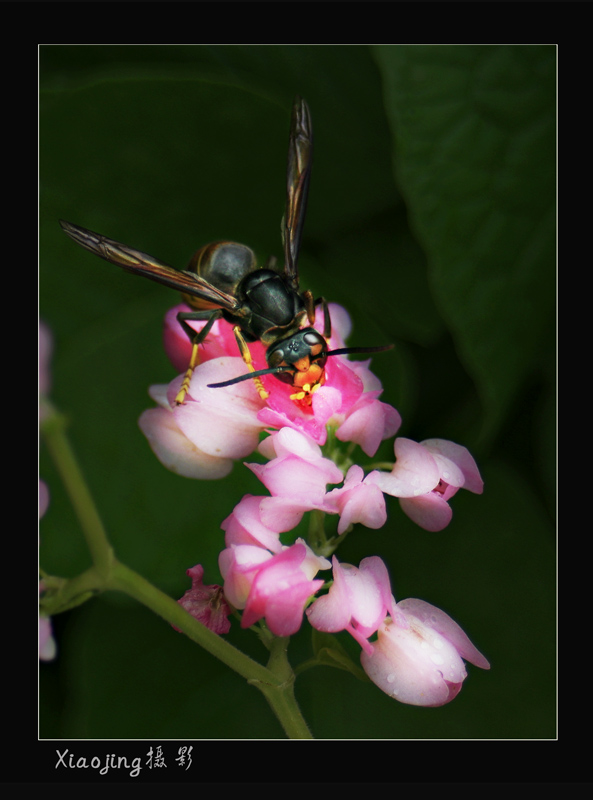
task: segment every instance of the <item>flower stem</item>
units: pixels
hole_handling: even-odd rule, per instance
[[[264,695],[283,727],[289,739],[314,739],[306,723],[298,706],[294,692],[295,675],[288,661],[287,653],[289,638],[274,637],[270,647],[270,658],[267,665],[277,680],[281,681],[280,685],[274,684],[261,684],[251,681]]]
[[[244,654],[220,636],[211,631],[186,612],[180,605],[125,565],[115,562],[110,588],[122,591],[140,602],[178,628],[199,645],[243,677],[262,692],[289,738],[313,738],[298,707],[294,694],[294,674],[288,661],[286,652],[288,640],[275,637],[269,645],[271,653],[268,665],[265,667]]]
[[[45,400],[44,409],[46,413],[40,427],[46,444],[66,489],[77,516],[91,554],[94,565],[99,574],[105,577],[109,574],[114,555],[95,504],[66,434],[66,419]]]
[[[294,697],[294,674],[288,661],[286,651],[288,640],[274,637],[268,645],[271,654],[267,667],[256,662],[195,619],[173,599],[116,559],[92,497],[65,432],[66,424],[65,418],[46,402],[41,429],[49,451],[59,472],[78,518],[93,560],[93,566],[77,577],[67,580],[48,577],[48,604],[54,603],[48,614],[64,611],[102,591],[109,590],[121,591],[149,608],[244,678],[262,692],[289,738],[312,738]]]

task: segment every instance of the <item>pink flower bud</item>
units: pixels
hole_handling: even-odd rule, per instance
[[[203,585],[203,579],[204,570],[201,565],[197,565],[192,568],[188,569],[186,574],[192,578],[192,586],[178,602],[188,613],[204,625],[217,634],[224,634],[229,632],[231,626],[228,617],[231,613],[231,609],[224,596],[222,587],[215,585]]]
[[[398,602],[396,609],[397,614],[405,619],[405,628],[397,618],[388,618],[379,626],[377,639],[372,645],[372,653],[366,649],[361,654],[361,663],[369,678],[388,695],[403,703],[422,706],[439,706],[450,702],[458,693],[467,675],[463,659],[469,661],[482,669],[489,669],[489,663],[475,647],[457,623],[441,610],[421,600],[409,599]]]

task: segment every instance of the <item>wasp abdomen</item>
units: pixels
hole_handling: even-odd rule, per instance
[[[216,287],[229,294],[235,294],[238,286],[245,277],[257,268],[255,253],[248,247],[239,243],[223,241],[211,243],[199,249],[190,260],[188,270],[193,271]]]

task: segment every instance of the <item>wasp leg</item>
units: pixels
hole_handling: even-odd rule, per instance
[[[315,306],[318,302],[314,301],[313,295],[310,290],[305,290],[302,294],[309,324],[313,327],[315,320]]]
[[[250,372],[255,372],[250,351],[239,326],[235,326],[233,330],[243,359]],[[269,392],[266,391],[260,378],[255,376],[253,379],[256,385],[260,397],[265,400],[269,397]]]
[[[209,310],[189,312],[179,312],[177,318],[183,329],[192,343],[192,351],[189,365],[184,377],[181,387],[175,399],[176,404],[182,404],[188,391],[193,373],[199,362],[198,350],[199,346],[205,339],[216,320],[222,318],[222,310],[218,309],[213,311]],[[189,326],[186,320],[203,320],[208,319],[207,324],[198,332]]]
[[[324,318],[324,328],[323,335],[327,342],[331,336],[331,320],[328,305],[324,297],[316,299],[316,304],[321,303],[323,308]]]
[[[324,330],[323,335],[326,340],[329,340],[331,333],[331,321],[327,301],[322,297],[314,300],[310,290],[306,290],[302,294],[308,319],[310,325],[313,326],[315,321],[315,308],[320,304],[322,304],[324,316]]]
[[[325,297],[318,297],[317,300],[313,300],[313,294],[308,289],[303,292],[303,299],[305,302],[305,309],[307,313],[307,318],[311,326],[315,324],[315,309],[320,303],[323,307],[323,338],[328,340],[331,335],[331,319],[329,315],[329,309]]]

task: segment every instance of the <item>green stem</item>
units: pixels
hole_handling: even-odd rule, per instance
[[[99,574],[106,577],[109,573],[114,556],[97,509],[65,432],[66,426],[66,419],[45,401],[43,408],[46,413],[41,428],[47,446],[57,468],[78,518],[94,564]]]
[[[116,562],[109,588],[121,591],[136,599],[182,631],[191,639],[243,677],[262,692],[289,738],[313,738],[298,707],[294,693],[294,675],[287,658],[288,639],[274,637],[269,644],[271,655],[266,668],[244,654],[220,636],[214,633],[191,616],[180,605],[136,573],[121,563]]]
[[[394,468],[394,462],[375,462],[368,465],[364,466],[364,471],[367,472],[374,470],[378,470],[378,469],[390,471]]]
[[[138,574],[120,562],[116,561],[107,588],[122,592],[135,599],[179,629],[190,638],[239,674],[248,680],[253,679],[278,683],[273,673],[235,648],[224,639],[199,622],[182,608],[178,603]]]
[[[283,727],[288,738],[295,739],[314,739],[306,723],[298,706],[294,692],[295,675],[288,661],[287,653],[289,638],[274,637],[270,647],[270,658],[268,662],[268,667],[273,673],[277,679],[281,681],[280,685],[260,684],[250,681],[256,685],[264,695]]]
[[[244,678],[263,693],[289,738],[312,738],[294,697],[294,674],[288,661],[286,651],[289,639],[273,637],[268,644],[271,653],[267,668],[244,654],[191,616],[174,600],[116,559],[97,510],[65,432],[65,419],[46,403],[44,403],[43,435],[77,515],[93,560],[93,566],[75,578],[67,580],[47,577],[48,595],[44,612],[48,614],[66,610],[101,591],[110,590],[121,591],[149,608]]]

